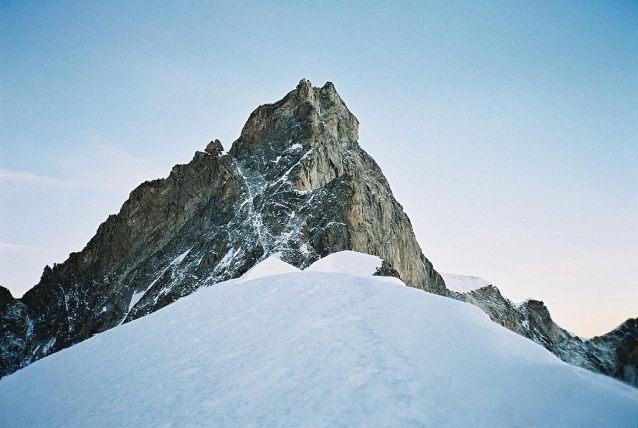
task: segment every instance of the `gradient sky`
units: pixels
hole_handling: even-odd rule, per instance
[[[606,333],[629,317],[638,317],[638,3],[632,1],[500,2],[276,2],[49,2],[21,0],[0,2],[0,282],[18,296],[38,282],[44,265],[63,262],[70,252],[81,250],[109,214],[117,212],[131,190],[144,180],[167,176],[175,163],[186,163],[216,137],[229,149],[254,107],[280,99],[304,77],[318,87],[331,80],[360,123],[360,143],[378,162],[411,219],[424,253],[439,271],[484,276],[515,302],[531,297],[545,301],[558,324],[583,337]]]

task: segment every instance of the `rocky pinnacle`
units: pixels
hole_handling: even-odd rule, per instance
[[[2,295],[2,325],[0,375],[10,373],[38,359],[123,323],[155,311],[200,288],[242,275],[257,262],[276,253],[282,260],[302,268],[333,252],[351,250],[380,256],[410,286],[446,295],[444,282],[423,254],[413,232],[410,220],[393,196],[388,183],[376,162],[358,145],[358,121],[339,96],[331,82],[318,89],[305,79],[279,102],[257,107],[227,154],[219,141],[213,141],[188,164],[175,166],[167,178],[144,183],[134,190],[117,215],[110,216],[82,251],[71,255],[64,263],[45,269],[40,282],[20,299]]]

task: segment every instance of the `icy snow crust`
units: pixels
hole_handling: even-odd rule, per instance
[[[308,271],[229,281],[201,290],[155,313],[110,330],[39,361],[0,380],[0,413],[3,427],[124,426],[508,426],[583,426],[634,427],[638,418],[638,391],[616,380],[565,364],[540,346],[493,323],[478,307],[372,277],[341,272],[358,259],[356,254],[343,253],[327,261]],[[269,265],[277,274],[286,268],[268,259],[266,265],[251,272],[267,273]],[[369,272],[370,256],[362,255],[355,264]]]
[[[443,278],[446,286],[449,290],[460,293],[467,293],[493,284],[480,277],[461,275],[440,272],[440,274]]]

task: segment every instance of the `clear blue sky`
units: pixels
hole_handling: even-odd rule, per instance
[[[360,143],[379,163],[413,223],[424,252],[440,271],[481,276],[491,281],[515,302],[531,296],[545,301],[558,323],[583,336],[605,333],[638,311],[638,3],[630,1],[502,2],[281,2],[61,2],[5,1],[0,4],[0,282],[18,296],[37,282],[45,264],[64,261],[70,251],[80,251],[108,214],[117,212],[129,193],[141,181],[168,175],[172,164],[187,162],[212,139],[219,138],[228,149],[252,110],[260,104],[279,100],[304,77],[319,85],[331,80],[360,123]]]

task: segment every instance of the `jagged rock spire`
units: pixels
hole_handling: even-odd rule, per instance
[[[260,260],[276,253],[285,261],[302,268],[330,253],[348,249],[380,256],[392,264],[403,280],[412,286],[444,294],[446,290],[442,280],[422,254],[407,217],[392,195],[387,181],[376,163],[358,146],[358,121],[329,82],[319,89],[303,78],[296,88],[276,103],[260,106],[251,114],[238,139],[227,154],[218,140],[214,140],[187,165],[175,165],[168,178],[145,183],[134,190],[117,215],[109,216],[83,251],[71,254],[67,261],[48,270],[40,282],[21,299],[4,303],[12,308],[10,321],[15,336],[3,335],[0,374],[8,373],[30,362],[83,340],[96,333],[152,312],[199,288],[241,275]]]
[[[248,165],[264,173],[281,154],[293,147],[300,147],[304,149],[316,148],[325,152],[329,151],[334,165],[338,167],[343,161],[338,156],[340,152],[354,149],[358,139],[358,121],[338,95],[332,83],[328,82],[321,88],[312,87],[309,81],[303,79],[296,88],[277,103],[261,105],[251,114],[240,135],[230,151],[235,158],[242,160]]]

